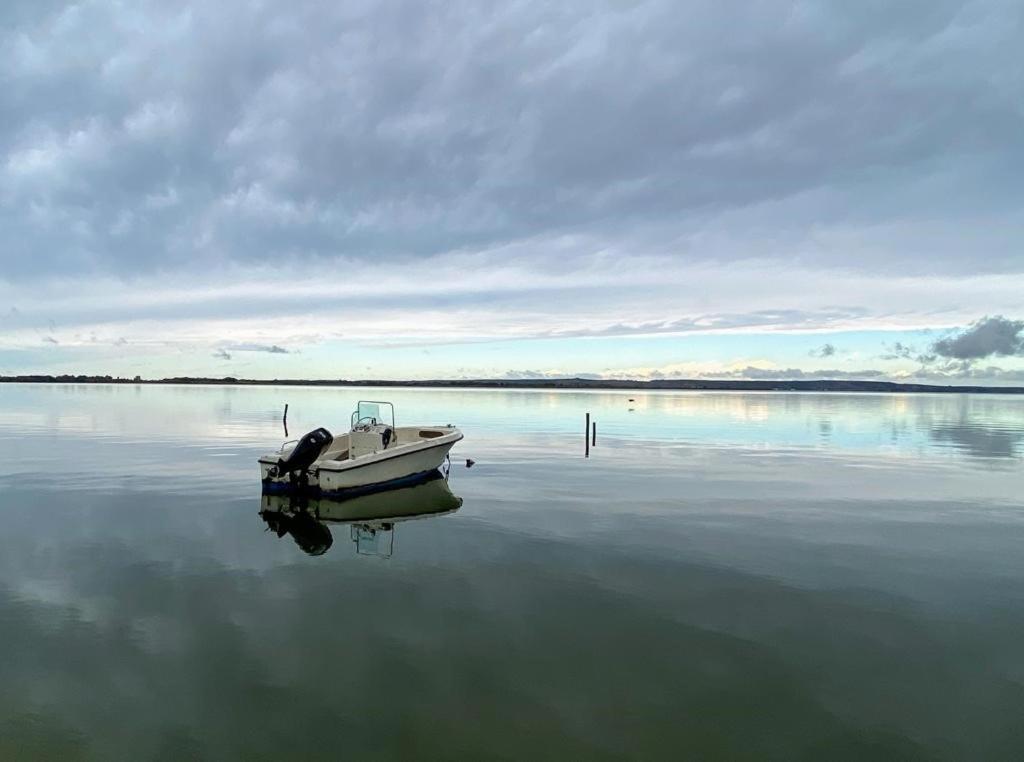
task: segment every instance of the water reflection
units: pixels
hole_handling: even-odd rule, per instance
[[[1022,457],[1024,439],[999,448],[1001,440],[1024,436],[1024,395],[747,393],[721,392],[534,392],[489,390],[333,389],[197,387],[57,387],[41,385],[6,385],[0,392],[0,441],[11,437],[23,446],[27,434],[38,434],[38,450],[20,454],[23,470],[47,471],[44,461],[59,458],[62,473],[68,474],[68,464],[79,464],[78,474],[93,474],[113,458],[134,473],[170,466],[177,474],[183,463],[169,463],[165,444],[176,445],[170,452],[195,468],[194,449],[215,447],[222,456],[245,446],[258,455],[280,444],[282,405],[289,403],[289,429],[306,431],[344,419],[358,398],[385,393],[399,408],[405,421],[454,422],[473,435],[459,450],[478,458],[482,454],[536,453],[547,445],[563,447],[553,439],[570,436],[575,443],[587,411],[597,421],[605,447],[616,441],[681,442],[719,447],[807,447],[854,452],[895,452],[952,456],[977,454],[977,445],[962,443],[954,431],[932,429],[963,424],[996,430],[995,440],[981,447],[996,450],[995,457]],[[57,429],[63,436],[59,454],[46,437]],[[209,478],[220,483],[231,476],[223,469]],[[119,445],[127,440],[137,446],[129,451]],[[205,457],[201,469],[217,465]]]
[[[312,556],[324,555],[333,545],[333,533],[327,524],[348,524],[351,539],[355,546],[357,554],[390,557],[393,553],[395,525],[400,522],[452,513],[461,507],[462,499],[452,493],[446,479],[439,474],[415,486],[383,491],[343,500],[299,495],[278,495],[264,494],[261,498],[260,514],[269,529],[280,537],[289,535],[304,552]]]
[[[1021,446],[1024,442],[1024,431],[1003,427],[981,425],[965,422],[957,424],[948,424],[933,426],[929,434],[936,443],[948,445],[973,457],[982,458],[1018,458],[1021,453]]]

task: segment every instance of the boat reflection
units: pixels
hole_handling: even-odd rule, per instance
[[[395,525],[400,522],[451,513],[461,508],[462,500],[451,492],[447,481],[439,472],[435,477],[414,486],[383,491],[347,499],[334,499],[293,494],[262,494],[260,513],[268,528],[280,537],[290,535],[298,546],[309,555],[321,555],[331,548],[334,538],[329,524],[347,524],[358,554],[391,557],[393,550]]]

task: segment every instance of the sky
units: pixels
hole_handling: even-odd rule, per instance
[[[1024,5],[1017,0],[789,1],[692,0],[521,2],[403,1],[157,2],[5,0],[0,9],[0,372],[273,378],[419,379],[578,376],[617,378],[853,378],[1024,386]]]

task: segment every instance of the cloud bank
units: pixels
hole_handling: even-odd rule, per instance
[[[414,2],[160,3],[83,2],[11,2],[0,7],[0,226],[0,370],[33,370],[47,359],[83,368],[130,357],[188,357],[196,373],[244,353],[256,371],[271,375],[294,354],[338,340],[411,349],[423,343],[546,342],[553,368],[565,343],[578,339],[635,341],[701,334],[955,329],[992,314],[1009,316],[915,353],[875,348],[905,371],[923,354],[958,363],[998,357],[1008,373],[1019,354],[1024,275],[1023,74],[1018,64],[1024,7],[1008,0],[914,0],[896,5],[841,2],[778,4],[659,0],[583,3]],[[809,373],[820,359],[848,374],[865,360],[837,338],[825,337],[776,364]],[[651,356],[646,368],[675,360]]]

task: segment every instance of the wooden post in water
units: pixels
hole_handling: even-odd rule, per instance
[[[288,436],[287,419],[288,409],[288,405],[286,402],[284,409],[283,418],[282,420],[284,429],[284,434],[286,438]]]
[[[591,426],[590,425],[590,413],[587,411],[585,421],[585,457],[589,458],[590,444],[590,439],[589,435]]]
[[[596,420],[592,424],[592,437],[591,446],[596,446]]]

